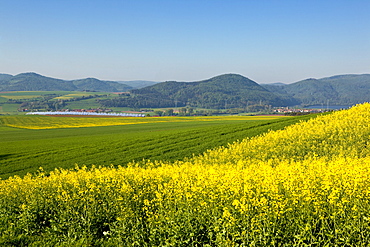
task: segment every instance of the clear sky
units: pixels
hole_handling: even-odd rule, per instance
[[[238,73],[260,83],[282,82],[289,83],[308,78],[319,78],[341,74],[353,74],[370,73],[370,0],[350,0],[212,0],[0,0],[0,73],[16,74],[26,72],[34,72],[44,75],[64,79],[76,79],[90,77],[106,80],[198,81],[226,73]]]

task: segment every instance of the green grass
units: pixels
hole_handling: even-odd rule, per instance
[[[0,92],[0,114],[15,114],[19,115],[18,110],[21,104],[5,104],[9,100],[39,100],[43,98],[48,95],[55,95],[55,98],[50,100],[58,100],[58,96],[59,97],[67,96],[66,99],[70,99],[77,98],[84,96],[95,95],[109,95],[106,97],[102,97],[99,99],[119,97],[117,95],[112,93],[102,92],[90,92],[68,91],[13,91],[9,92]],[[98,103],[97,103],[95,99],[87,99],[85,100],[68,102],[65,108],[74,109],[81,109],[98,108],[102,106]]]
[[[30,172],[36,172],[40,166],[46,171],[50,171],[57,167],[66,168],[73,168],[76,164],[89,166],[93,164],[100,166],[115,165],[125,165],[133,160],[140,161],[144,159],[173,161],[190,157],[194,154],[199,154],[209,149],[215,148],[244,138],[254,136],[270,130],[282,129],[286,126],[314,116],[313,115],[297,117],[285,118],[275,120],[237,121],[210,121],[178,122],[156,123],[103,127],[64,129],[34,130],[20,129],[0,126],[0,178],[7,178],[14,175],[22,176]]]
[[[18,109],[20,105],[21,104],[12,104],[2,103],[4,104],[0,104],[0,114],[24,114],[22,113],[18,113]]]
[[[66,106],[63,108],[74,109],[83,109],[96,108],[100,108],[101,106],[96,100],[96,98],[92,98],[90,99],[89,99],[77,101],[68,102]]]

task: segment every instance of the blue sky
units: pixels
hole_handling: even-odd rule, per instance
[[[341,74],[353,74],[370,73],[370,1],[348,1],[259,0],[151,0],[0,0],[0,73],[16,74],[24,72],[34,72],[53,77],[64,79],[74,79],[90,77],[107,80],[116,80],[193,81],[205,79],[225,73],[236,73],[241,74],[259,83],[282,82],[289,83],[312,77],[319,78]]]

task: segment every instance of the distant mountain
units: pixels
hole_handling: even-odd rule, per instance
[[[133,81],[118,81],[118,82],[129,86],[133,88],[134,89],[138,89],[143,88],[149,86],[155,85],[156,84],[160,82],[151,81],[139,80],[135,80]]]
[[[249,105],[259,104],[276,106],[289,105],[294,105],[296,102],[288,97],[284,97],[278,96],[264,88],[255,82],[243,76],[235,74],[224,74],[207,80],[192,82],[183,82],[171,81],[159,83],[145,88],[131,90],[131,96],[116,98],[102,102],[107,106],[149,107],[167,107],[186,106],[208,108],[243,108]]]
[[[130,95],[126,94],[114,99],[101,102],[107,106],[125,106],[138,108],[145,107],[174,107],[186,106],[208,108],[241,108],[253,105],[287,106],[298,105],[320,105],[329,103],[331,105],[351,105],[370,101],[370,74],[355,75],[351,74],[341,75],[318,79],[310,78],[290,84],[279,83],[265,84],[260,85],[249,79],[237,74],[228,74],[217,76],[207,80],[191,82],[168,81],[159,83],[151,81],[129,81],[125,83],[113,81],[105,81],[94,78],[89,78],[74,80],[65,80],[48,77],[33,73],[23,73],[18,75],[0,74],[0,91],[89,91],[112,92],[126,92],[130,91]]]
[[[262,86],[271,91],[283,97],[291,97],[303,105],[331,104],[332,105],[351,105],[368,101],[370,101],[370,74],[364,74],[362,75],[340,75],[319,79],[307,79],[290,84],[280,85],[267,84]]]
[[[2,82],[0,90],[3,91],[73,91],[78,89],[72,82],[63,80],[46,77],[35,73],[23,73],[12,77],[8,80]]]
[[[125,92],[133,88],[129,86],[128,85],[112,81],[102,81],[95,78],[85,78],[87,79],[73,80],[72,82],[78,89],[79,91],[83,90],[84,91],[88,90],[90,91],[111,92]]]
[[[14,76],[7,74],[0,74],[0,84],[1,82],[1,81],[5,81],[9,80]]]
[[[370,102],[370,74],[364,74],[362,75],[340,75],[321,79],[321,81],[325,82],[331,85],[337,93],[339,97],[337,104],[354,104],[366,102]],[[336,102],[329,98],[331,104]]]
[[[93,78],[89,78],[77,80],[73,80],[69,81],[47,77],[34,73],[23,73],[15,76],[4,74],[0,74],[0,91],[82,91],[86,90],[91,91],[116,92],[124,92],[133,88],[131,87],[117,82],[109,81],[103,81]]]

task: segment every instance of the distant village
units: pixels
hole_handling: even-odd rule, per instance
[[[320,113],[330,111],[332,111],[332,109],[327,109],[323,108],[321,109],[311,108],[313,109],[307,108],[296,108],[283,107],[275,109],[274,108],[273,112],[281,114],[288,114],[286,115],[293,114],[303,114],[316,113]]]
[[[34,112],[27,109],[22,109],[23,112],[29,112],[26,114],[33,115],[79,115],[110,116],[117,116],[138,117],[152,116],[154,112],[154,117],[155,116],[191,115],[200,115],[192,111],[191,114],[183,114],[186,113],[183,108],[177,109],[171,109],[166,111],[171,111],[169,114],[165,111],[157,110],[147,109],[140,111],[132,111],[116,112],[111,109],[103,108],[105,109],[97,108],[95,109],[75,109],[71,110],[69,109],[65,109],[57,111],[38,111]],[[278,107],[270,109],[269,113],[275,114],[294,115],[302,115],[314,113],[319,113],[331,111],[334,109],[320,108],[301,108],[281,107]],[[226,111],[227,112],[213,112],[213,114],[237,114],[237,112],[234,113]],[[261,112],[262,114],[266,114],[268,112]],[[203,115],[209,115],[207,114],[200,114]],[[153,112],[151,115],[149,112]]]

